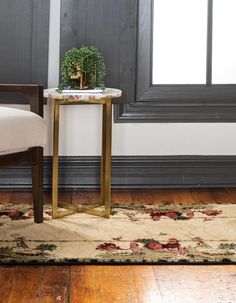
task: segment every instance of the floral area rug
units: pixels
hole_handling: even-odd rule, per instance
[[[236,205],[232,204],[190,205],[147,205],[143,206],[133,205],[113,205],[110,220],[85,214],[76,214],[56,220],[51,219],[51,206],[44,206],[44,224],[34,224],[32,208],[28,205],[15,205],[9,204],[0,206],[0,264],[17,263],[61,263],[65,264],[72,263],[122,263],[126,264],[137,263],[152,263],[156,264],[169,263],[236,263]]]

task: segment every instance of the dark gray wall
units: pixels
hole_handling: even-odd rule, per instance
[[[79,48],[83,45],[93,45],[97,47],[104,57],[106,66],[106,86],[120,88],[123,90],[123,97],[116,100],[119,102],[128,102],[134,98],[135,86],[136,35],[136,18],[137,0],[62,0],[61,21],[61,60],[66,50],[75,47]]]
[[[0,5],[0,83],[17,83],[21,84],[26,83],[35,83],[47,85],[48,59],[49,16],[50,0],[1,0]],[[0,103],[7,102],[7,98],[0,97]],[[15,98],[13,102],[17,102]]]

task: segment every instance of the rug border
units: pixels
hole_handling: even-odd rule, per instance
[[[127,260],[128,261],[120,262],[111,260],[109,261],[102,261],[91,259],[91,261],[80,261],[72,259],[66,259],[68,260],[60,261],[49,260],[45,261],[36,261],[36,260],[24,262],[25,261],[19,262],[15,261],[1,262],[0,260],[0,266],[11,266],[20,265],[24,266],[31,265],[40,265],[38,266],[45,265],[43,266],[52,265],[64,266],[69,265],[106,265],[104,266],[115,265],[123,266],[132,265],[181,265],[196,265],[200,266],[207,265],[205,266],[218,265],[236,265],[236,261],[232,261],[228,259],[224,259],[218,262],[216,261],[210,261],[206,260],[199,262],[193,262],[185,260],[173,261],[167,261],[163,260],[157,261],[147,261],[139,262]]]

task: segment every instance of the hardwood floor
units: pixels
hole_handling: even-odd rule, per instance
[[[53,302],[74,303],[152,303],[199,303],[232,303],[236,302],[236,265],[186,266],[179,265],[139,266],[112,266],[90,265],[86,266],[78,265],[64,266],[0,266],[0,303],[49,303]],[[118,203],[134,204],[149,203],[156,204],[161,203],[236,203],[236,189],[190,190],[116,190],[112,192],[112,203]],[[60,200],[75,203],[84,203],[88,204],[99,200],[99,195],[97,191],[82,191],[80,192],[60,192]],[[30,192],[13,192],[1,191],[0,196],[0,203],[32,203],[32,197]],[[51,200],[50,193],[45,193],[44,201],[49,204]]]

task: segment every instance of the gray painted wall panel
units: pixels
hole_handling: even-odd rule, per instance
[[[137,0],[77,0],[62,0],[61,21],[61,60],[66,50],[75,47],[79,48],[83,45],[93,45],[97,47],[104,56],[106,67],[106,77],[105,81],[107,86],[121,88],[124,92],[123,98],[116,101],[121,102],[129,102],[134,99],[135,85],[135,71],[136,49],[136,34]]]
[[[45,88],[47,86],[48,58],[48,46],[49,24],[49,15],[50,1],[46,0],[1,0],[0,5],[0,83],[35,83],[44,84]],[[11,102],[12,97],[9,99],[6,95],[0,99],[1,103]],[[14,103],[24,101],[20,98],[14,99]]]

